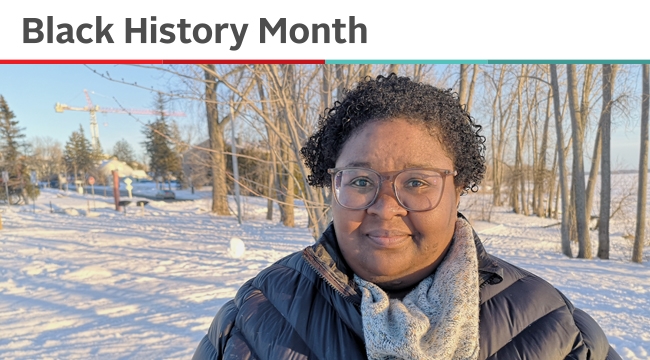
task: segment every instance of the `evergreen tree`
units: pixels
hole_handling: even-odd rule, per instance
[[[97,139],[97,147],[95,148],[92,147],[92,142],[91,145],[91,155],[92,167],[96,166],[100,161],[105,159],[105,156],[103,151],[102,150],[101,144],[99,139]]]
[[[146,140],[144,143],[146,151],[149,157],[149,170],[155,178],[161,177],[167,181],[171,180],[171,176],[176,177],[179,181],[182,176],[182,166],[179,154],[174,149],[173,143],[170,139],[170,130],[167,119],[165,115],[165,98],[160,93],[156,100],[156,109],[160,112],[156,120],[147,124],[143,130]]]
[[[80,125],[79,131],[73,132],[66,143],[64,153],[65,160],[68,170],[72,170],[75,181],[77,180],[78,175],[83,174],[91,169],[94,165],[93,158],[93,150],[90,141],[84,136],[83,127]]]
[[[30,173],[27,165],[28,161],[27,155],[25,154],[27,147],[26,143],[21,144],[20,140],[26,138],[22,132],[24,129],[18,126],[18,122],[15,118],[15,114],[10,109],[4,97],[0,94],[0,171],[7,171],[10,179],[8,185],[10,188],[23,190],[22,197],[27,196],[34,199],[39,195],[39,189],[30,182]],[[4,195],[4,185],[1,190]]]
[[[0,167],[3,171],[8,171],[10,178],[18,177],[21,171],[21,164],[19,160],[22,154],[20,150],[21,146],[19,141],[26,136],[21,132],[25,129],[19,127],[13,111],[11,111],[3,96],[0,94],[0,156],[1,160]]]
[[[124,138],[114,144],[112,156],[116,157],[119,160],[124,162],[128,164],[135,162],[135,157],[134,152],[131,146]]]

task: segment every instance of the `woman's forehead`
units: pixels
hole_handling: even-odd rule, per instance
[[[337,167],[343,166],[378,167],[395,167],[400,169],[415,167],[449,167],[453,163],[436,136],[433,136],[427,126],[402,119],[390,119],[392,120],[372,122],[366,125],[346,141],[336,162]]]

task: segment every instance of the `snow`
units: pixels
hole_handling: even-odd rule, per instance
[[[266,200],[244,197],[242,226],[234,216],[215,216],[210,213],[209,191],[201,190],[192,195],[188,190],[175,191],[180,202],[150,201],[144,210],[129,206],[126,212],[116,212],[111,200],[98,195],[103,191],[95,187],[95,197],[44,189],[35,206],[1,206],[3,226],[0,234],[0,359],[50,358],[55,359],[189,359],[219,308],[232,297],[243,283],[276,260],[313,243],[304,211],[297,211],[297,228],[287,228],[278,223],[279,212],[276,208],[273,221],[266,220]],[[616,350],[626,359],[650,359],[650,266],[646,255],[642,264],[631,263],[631,242],[624,238],[624,224],[612,223],[611,261],[569,259],[560,254],[559,227],[556,220],[514,214],[503,208],[490,208],[490,222],[481,221],[477,208],[466,209],[474,194],[463,199],[464,209],[490,252],[545,278],[598,321]],[[156,193],[152,185],[138,184],[134,193]],[[237,209],[234,200],[230,199],[230,209]],[[598,236],[592,232],[595,250]]]
[[[243,241],[241,239],[237,238],[231,238],[228,253],[232,258],[240,258],[244,255],[245,251],[245,245]]]

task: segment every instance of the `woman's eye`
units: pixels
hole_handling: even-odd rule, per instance
[[[411,179],[406,182],[406,186],[412,188],[416,188],[424,186],[428,184],[424,181],[420,179]]]
[[[358,178],[351,181],[351,185],[358,187],[366,187],[371,186],[371,182],[368,179],[364,178]]]

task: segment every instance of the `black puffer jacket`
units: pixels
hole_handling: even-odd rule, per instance
[[[220,309],[192,359],[344,359],[349,360],[366,359],[362,321],[359,307],[361,299],[339,250],[331,224],[316,244],[284,258],[268,268],[242,286],[235,297]],[[575,307],[557,290],[540,278],[486,253],[478,237],[474,234],[479,259],[480,307],[480,359],[621,359],[610,346],[602,330],[590,316]]]

